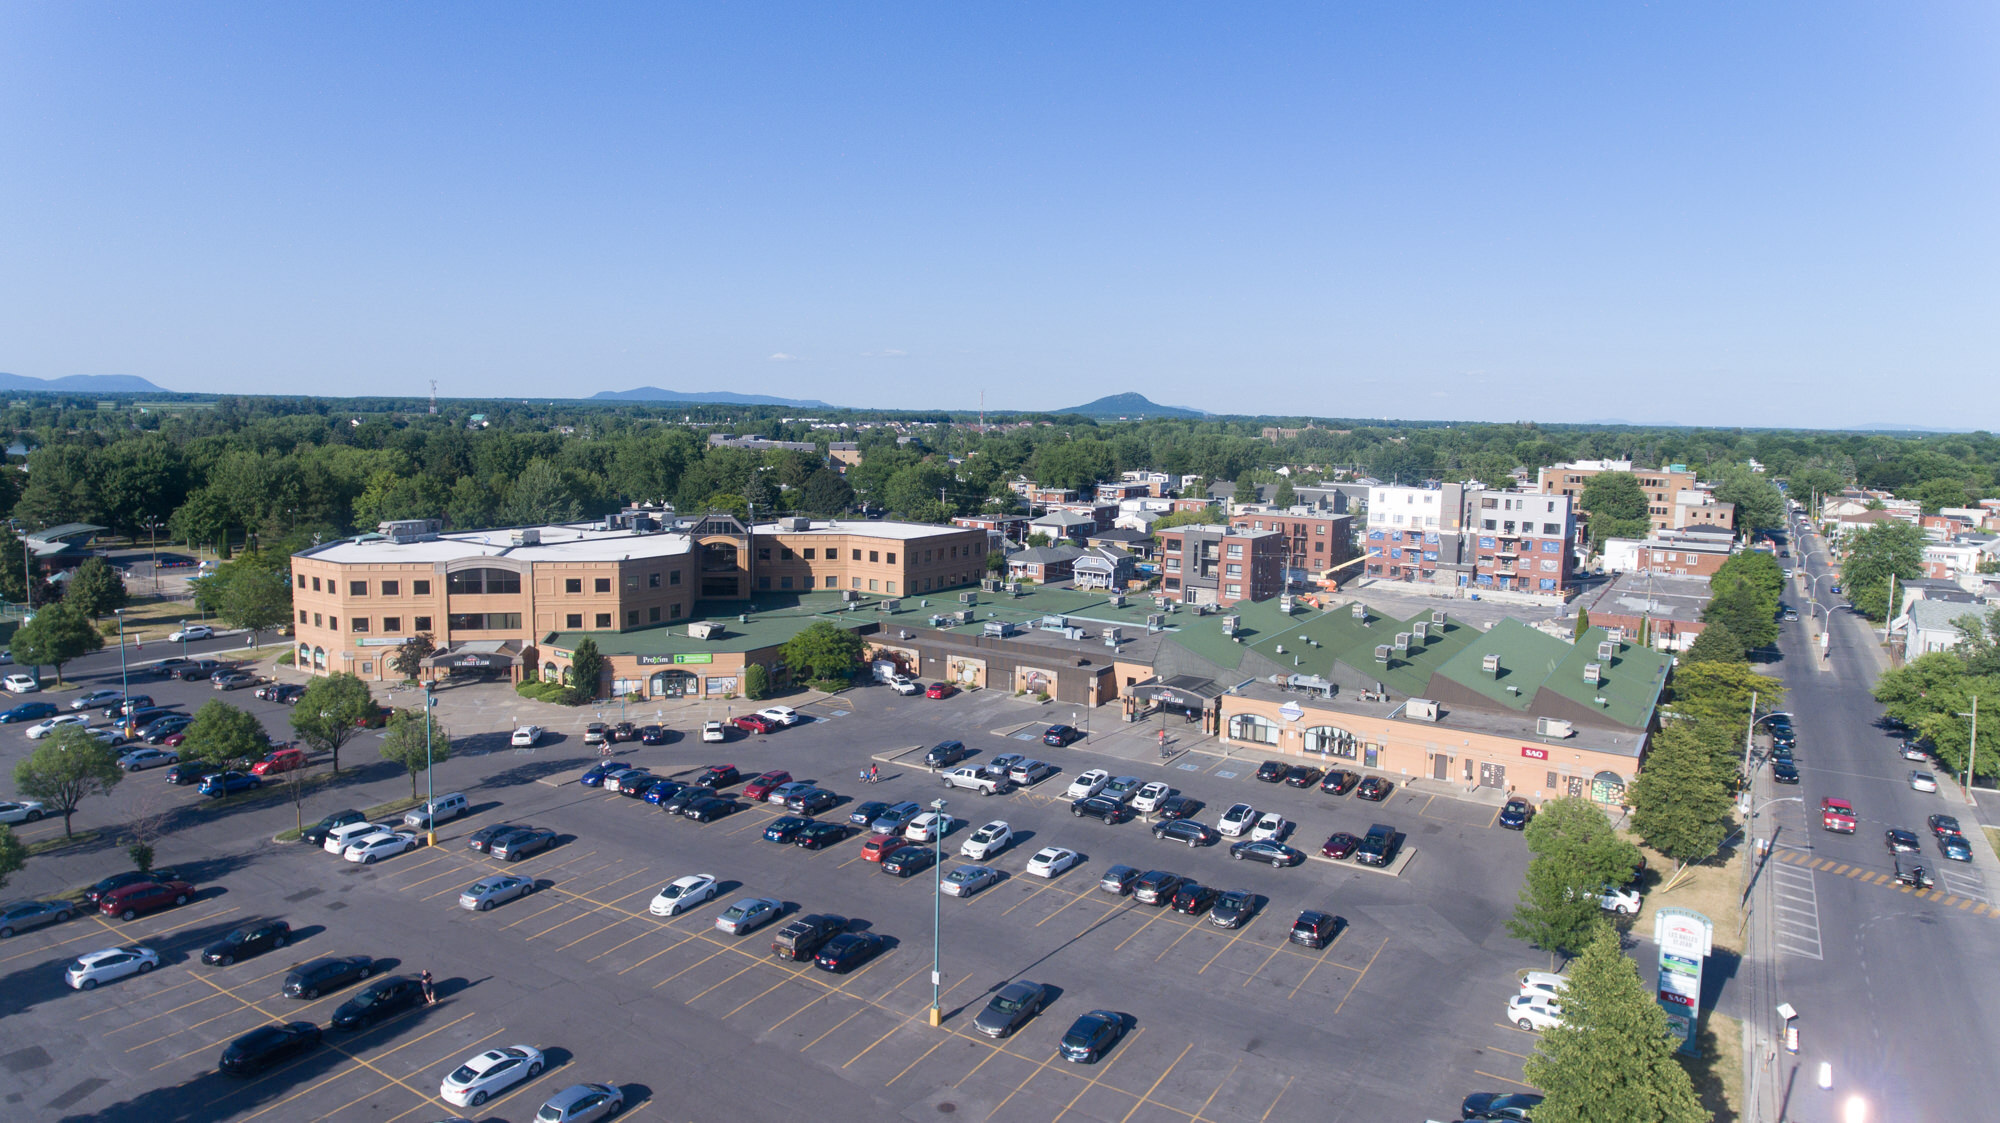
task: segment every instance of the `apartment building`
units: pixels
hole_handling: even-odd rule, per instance
[[[1696,474],[1684,465],[1670,465],[1663,469],[1635,469],[1631,460],[1579,460],[1545,467],[1538,473],[1537,490],[1544,494],[1563,495],[1575,503],[1588,481],[1607,472],[1624,472],[1634,474],[1647,497],[1649,517],[1655,530],[1677,529],[1686,524],[1677,522],[1679,496],[1682,492],[1696,490]]]
[[[1243,600],[1257,601],[1276,596],[1283,592],[1287,536],[1275,530],[1256,531],[1221,525],[1183,525],[1160,531],[1162,590],[1166,597],[1181,604],[1229,606]]]
[[[1256,531],[1273,530],[1286,537],[1286,565],[1303,574],[1317,576],[1354,558],[1353,516],[1302,506],[1280,509],[1262,504],[1237,509],[1230,517],[1230,526]]]
[[[1475,511],[1472,583],[1477,586],[1558,596],[1571,584],[1575,560],[1571,545],[1576,532],[1571,500],[1566,496],[1530,492],[1485,490],[1469,494],[1468,501]]]

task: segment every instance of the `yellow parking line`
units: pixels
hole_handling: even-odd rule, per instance
[[[1093,895],[1098,892],[1097,886],[1091,885],[1078,893],[1053,912],[1035,923],[1036,928],[1058,915],[1072,905]]]
[[[594,962],[640,939],[656,934],[658,928],[649,928],[590,958],[585,962]]]
[[[1260,1118],[1260,1123],[1265,1123],[1289,1089],[1296,1078],[1295,1074],[1287,1076],[1285,1084]]]
[[[1228,1081],[1240,1067],[1241,1062],[1240,1057],[1233,1065],[1224,1078],[1210,1094],[1200,1109],[1193,1113],[1193,1119],[1199,1120]]]
[[[962,1034],[957,1035],[963,1038],[987,1046],[987,1053],[973,1068],[952,1085],[956,1087],[963,1087],[966,1081],[970,1080],[987,1063],[994,1057],[1009,1052],[1000,1042],[975,1038]]]
[[[995,1107],[988,1117],[997,1116],[1001,1108],[1045,1070],[1054,1058],[1052,1057],[1041,1061]]]
[[[953,1035],[944,1035],[896,1075],[884,1083],[884,1087],[892,1085],[933,1053],[944,1044],[953,1039]]]
[[[1380,953],[1386,946],[1389,937],[1385,937],[1382,943],[1371,957],[1368,963],[1357,975],[1349,989],[1335,1009],[1334,1014],[1338,1015],[1345,1002],[1350,998]]]
[[[1247,974],[1240,986],[1247,986],[1249,981],[1253,979],[1281,952],[1286,950],[1283,944],[1273,948],[1265,960],[1260,964],[1258,968]]]
[[[684,1004],[690,1004],[721,986],[762,965],[761,962],[754,961],[710,985],[684,1001]]]
[[[210,991],[199,998],[161,1012],[120,1025],[115,1032],[129,1030],[139,1025],[214,998],[216,994]],[[154,997],[201,981],[198,973],[190,969],[187,978],[183,981],[155,992]],[[246,986],[291,969],[287,967],[245,980],[236,986]],[[95,1011],[78,1019],[85,1020],[98,1014],[123,1009],[122,1007],[110,1007],[103,1010]]]
[[[731,950],[729,946],[723,946],[699,960],[655,984],[652,989],[657,989],[677,979],[688,972]]]
[[[880,1037],[870,1044],[841,1066],[845,1070],[899,1031],[907,1024],[908,1018],[899,1021]]]
[[[1056,885],[1058,879],[1046,879],[1045,884],[1032,892],[1021,900],[1003,911],[1002,916],[1006,916],[1016,909],[1027,903]]]
[[[1105,1064],[1103,1073],[1094,1072],[1085,1078],[1085,1084],[1077,1093],[1050,1122],[1057,1123],[1075,1104],[1081,1097],[1093,1088],[1102,1087],[1122,1095],[1134,1096],[1138,1095],[1102,1082],[1103,1078],[1108,1075],[1110,1069],[1126,1056],[1130,1049],[1130,1042],[1135,1041],[1146,1029],[1142,1026],[1137,1029],[1127,1038],[1121,1040],[1118,1054]]]
[[[825,990],[818,996],[803,1004],[778,1022],[767,1029],[766,1033],[773,1032],[811,1006],[839,992],[832,990]]]
[[[1163,1070],[1143,1096],[1139,1097],[1137,1101],[1119,1123],[1128,1123],[1133,1114],[1137,1112],[1140,1106],[1150,1101],[1153,1093],[1194,1046],[1191,1041],[1179,1056]]]
[[[1475,1069],[1474,1072],[1479,1075],[1513,1084],[1525,1088],[1533,1089],[1535,1086],[1520,1080]]]
[[[552,901],[542,909],[502,926],[503,929],[515,927],[547,912],[569,903],[558,899]]]
[[[1311,977],[1318,967],[1334,949],[1331,943],[1323,952],[1319,959],[1313,963],[1306,973],[1299,981],[1288,995],[1288,1000],[1294,1000],[1299,991]]]
[[[1179,936],[1165,949],[1154,958],[1156,963],[1162,959],[1190,934],[1200,929],[1203,925],[1198,921],[1184,925],[1184,932]]]
[[[746,1000],[721,1017],[725,1020],[732,1017],[743,1009],[790,982],[796,981],[796,973],[787,973],[786,976],[751,998]]]
[[[617,972],[622,975],[648,963],[662,955],[698,937],[702,933],[696,932],[687,934],[681,939],[641,961]]]
[[[245,1123],[295,1100],[308,1093],[349,1074],[352,1070],[342,1069],[284,1098],[244,1117]],[[471,1018],[474,1014],[468,1014],[382,1053],[376,1059],[381,1058]],[[325,1115],[336,1115],[341,1111],[378,1093],[382,1088],[377,1088],[350,1102],[342,1105]],[[481,1044],[507,1031],[502,1029],[492,1032],[472,1044],[471,1048],[475,1049]]]
[[[801,1048],[800,1052],[804,1052],[866,1010],[871,1007],[862,1005],[847,1016]]]
[[[621,916],[599,928],[562,946],[556,950],[565,950],[575,944],[583,941],[625,922],[631,918]]]
[[[533,940],[556,929],[578,920],[584,919],[593,915],[591,911],[586,910],[573,917],[563,920],[528,937],[527,940]]]

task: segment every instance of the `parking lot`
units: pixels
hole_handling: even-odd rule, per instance
[[[1466,1091],[1514,1089],[1531,1037],[1497,1020],[1517,968],[1541,964],[1503,931],[1525,858],[1517,837],[1494,826],[1492,806],[1399,789],[1382,805],[1255,782],[1255,761],[1187,751],[1161,762],[1141,729],[1102,728],[1069,749],[1031,740],[1056,713],[987,691],[936,702],[871,687],[802,707],[802,725],[710,746],[689,735],[657,748],[622,743],[619,757],[669,776],[726,760],[750,775],[779,766],[842,794],[841,819],[853,800],[944,799],[961,823],[945,840],[947,872],[962,838],[990,818],[1008,819],[1018,841],[989,863],[1008,877],[969,899],[943,898],[939,936],[941,1028],[930,1026],[933,875],[894,879],[860,856],[861,834],[819,852],[763,841],[776,805],[753,805],[705,826],[573,781],[597,758],[577,736],[590,712],[539,711],[556,735],[535,750],[490,749],[439,766],[437,791],[466,791],[473,813],[440,829],[439,845],[361,867],[308,847],[267,841],[294,818],[281,799],[248,800],[162,844],[162,859],[193,874],[198,900],[127,924],[90,917],[19,936],[1,947],[0,1056],[26,1103],[52,1118],[433,1119],[453,1113],[436,1099],[440,1077],[474,1051],[522,1042],[549,1052],[550,1071],[479,1110],[478,1119],[527,1119],[549,1090],[584,1079],[621,1084],[636,1115],[680,1119],[967,1115],[995,1119],[1228,1120],[1446,1118]],[[1079,770],[1097,766],[1173,786],[1205,801],[1204,822],[1238,800],[1281,812],[1298,825],[1289,842],[1314,855],[1328,833],[1391,823],[1414,855],[1398,876],[1320,860],[1283,870],[1151,838],[1143,820],[1112,826],[1072,816],[1062,790]],[[395,972],[433,971],[440,1000],[352,1036],[330,1034],[319,1053],[249,1081],[217,1076],[214,1057],[231,1038],[265,1023],[325,1017],[348,991],[307,1002],[277,997],[284,971],[307,957],[357,954],[388,958]],[[739,938],[714,930],[713,916],[743,894],[782,899],[791,914],[833,911],[891,939],[888,951],[842,976],[770,956],[771,925]],[[1110,864],[1162,869],[1259,896],[1260,910],[1236,932],[1096,888]],[[1027,752],[1063,769],[1030,790],[987,798],[942,788],[906,751],[953,736],[979,753]],[[61,965],[81,951],[136,940],[163,953],[163,969],[79,994],[62,987]],[[302,935],[294,946],[224,968],[200,966],[199,948],[237,924],[282,916]],[[1047,984],[1053,1001],[1013,1037],[993,1042],[970,1026],[992,992],[1015,978]],[[492,745],[525,706],[503,685],[454,690],[453,732]],[[1131,1028],[1097,1065],[1065,1063],[1055,1045],[1071,1020],[1092,1008],[1127,1014]],[[465,836],[495,822],[531,823],[559,831],[558,846],[512,864],[466,849]],[[124,866],[108,851],[26,870],[9,889],[32,895],[71,885]],[[457,891],[501,867],[536,879],[536,891],[484,914],[459,910]],[[719,899],[672,919],[650,916],[647,904],[667,881],[698,871],[721,879]],[[1289,942],[1290,921],[1305,907],[1335,913],[1343,925],[1324,951]],[[1046,844],[1080,851],[1081,864],[1049,881],[1021,873],[1028,856]],[[309,816],[408,792],[393,774],[308,808]],[[146,800],[158,774],[138,773],[112,801]],[[872,758],[885,758],[882,783],[862,788],[852,777]],[[668,718],[684,734],[701,713],[689,705]],[[344,754],[357,765],[375,756],[369,736]]]

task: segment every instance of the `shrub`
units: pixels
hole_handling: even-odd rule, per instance
[[[753,663],[746,667],[742,679],[743,695],[750,700],[762,700],[770,695],[769,673],[763,665]]]

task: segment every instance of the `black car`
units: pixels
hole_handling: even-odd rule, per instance
[[[979,1032],[993,1038],[1006,1037],[1040,1010],[1047,998],[1046,988],[1028,980],[1015,980],[1002,987],[975,1018],[974,1025]]]
[[[219,1071],[228,1076],[248,1076],[317,1048],[322,1036],[320,1028],[312,1022],[301,1021],[288,1024],[265,1026],[238,1037],[225,1047],[218,1062]]]
[[[203,778],[214,770],[214,765],[206,762],[182,761],[166,768],[163,773],[166,783],[177,785],[198,784]]]
[[[687,808],[700,800],[715,797],[718,793],[713,787],[695,785],[686,787],[660,802],[661,811],[677,815],[684,814]]]
[[[1130,809],[1120,801],[1102,796],[1091,796],[1074,801],[1071,805],[1072,814],[1077,817],[1089,817],[1098,819],[1108,825],[1114,825],[1125,820],[1130,815]]]
[[[939,743],[927,752],[924,759],[926,765],[933,768],[947,767],[971,756],[972,752],[961,741],[948,740]]]
[[[1792,747],[1784,744],[1778,744],[1773,747],[1769,755],[1770,759],[1775,762],[1795,763],[1795,755]]]
[[[883,801],[864,801],[850,811],[848,818],[849,823],[865,828],[869,826],[894,804]]]
[[[280,991],[285,997],[299,999],[316,999],[321,993],[330,992],[353,982],[366,979],[373,974],[375,967],[373,959],[367,956],[318,958],[300,965],[286,975]]]
[[[1049,727],[1043,736],[1043,743],[1049,746],[1064,747],[1080,739],[1084,734],[1073,726],[1057,724]]]
[[[1263,782],[1276,784],[1284,781],[1288,768],[1283,762],[1274,760],[1261,763],[1256,772],[1256,779]]]
[[[177,677],[185,681],[205,680],[226,667],[221,662],[213,659],[198,659],[181,665],[177,670]]]
[[[467,848],[483,853],[490,852],[491,846],[505,836],[515,832],[527,829],[524,825],[500,823],[483,827],[468,837]]]
[[[649,788],[661,779],[644,769],[636,769],[618,777],[618,794],[630,798],[643,798]]]
[[[1957,834],[1942,834],[1937,836],[1937,844],[1942,856],[1948,859],[1968,863],[1972,861],[1972,853],[1967,839]]]
[[[799,816],[787,815],[775,819],[766,826],[762,836],[765,840],[783,844],[789,844],[794,842],[801,831],[814,820]]]
[[[638,732],[638,740],[643,745],[660,745],[666,743],[668,736],[668,732],[665,727],[657,724],[648,724],[640,728]]]
[[[1962,835],[1962,829],[1958,820],[1953,816],[1945,814],[1933,814],[1928,817],[1927,825],[1935,836],[1953,835]]]
[[[163,745],[169,737],[186,729],[194,722],[191,716],[174,714],[154,720],[137,731],[136,738],[150,745]]]
[[[1274,840],[1255,840],[1235,843],[1230,848],[1231,858],[1239,860],[1254,860],[1267,862],[1275,868],[1283,868],[1301,864],[1306,858],[1302,851]]]
[[[289,924],[281,919],[238,928],[204,949],[201,958],[204,964],[227,966],[239,959],[284,946],[289,942],[291,935]]]
[[[1155,813],[1155,818],[1161,820],[1175,820],[1191,818],[1202,810],[1205,805],[1202,801],[1193,797],[1178,794],[1170,796],[1163,801]]]
[[[841,932],[826,943],[815,957],[815,964],[819,969],[835,973],[842,973],[874,957],[887,947],[887,938],[871,932]]]
[[[1153,838],[1165,840],[1183,842],[1190,847],[1213,845],[1220,837],[1219,833],[1206,825],[1192,819],[1174,819],[1155,824],[1152,828]]]
[[[176,871],[165,869],[156,869],[151,871],[129,871],[107,877],[89,887],[85,892],[86,899],[93,904],[99,903],[105,895],[130,885],[150,883],[164,884],[180,879]]]
[[[1800,780],[1800,775],[1795,764],[1789,760],[1780,760],[1774,762],[1772,766],[1772,777],[1774,782],[1784,784],[1798,784]]]
[[[1288,768],[1284,777],[1284,782],[1287,786],[1304,789],[1312,787],[1318,783],[1322,774],[1320,769],[1304,765],[1293,765]]]
[[[1190,880],[1182,882],[1175,891],[1171,901],[1171,906],[1174,911],[1191,915],[1199,915],[1213,904],[1219,895],[1219,891]]]
[[[712,796],[697,800],[688,806],[683,813],[686,818],[705,824],[733,813],[740,808],[734,800],[723,797]]]
[[[1228,929],[1238,928],[1255,913],[1257,906],[1257,897],[1249,892],[1238,890],[1222,891],[1209,909],[1210,922],[1217,926]]]
[[[1291,941],[1315,949],[1324,949],[1337,933],[1338,919],[1330,914],[1313,910],[1304,910],[1296,919],[1290,933]]]
[[[1156,906],[1164,906],[1170,903],[1174,893],[1178,890],[1183,880],[1180,876],[1166,871],[1153,870],[1141,875],[1133,884],[1132,897],[1139,902]]]
[[[838,797],[832,792],[818,788],[812,788],[787,798],[786,807],[791,811],[806,815],[814,815],[834,807],[838,801]]]
[[[314,846],[322,846],[327,835],[335,828],[365,821],[365,817],[360,810],[345,809],[325,816],[321,820],[306,828],[301,834],[302,839]]]
[[[803,849],[816,850],[838,843],[847,837],[852,828],[847,824],[815,820],[800,830],[793,844]]]
[[[734,765],[715,765],[706,769],[696,777],[696,783],[701,786],[716,789],[737,783],[742,779],[742,775]]]
[[[1460,1114],[1464,1119],[1496,1123],[1500,1121],[1520,1121],[1524,1123],[1531,1119],[1531,1110],[1542,1102],[1543,1096],[1530,1093],[1477,1093],[1464,1098]]]
[[[1376,824],[1371,826],[1355,851],[1354,858],[1358,863],[1379,866],[1386,866],[1393,862],[1398,850],[1396,831],[1392,826]]]
[[[1910,831],[1899,829],[1890,829],[1885,832],[1885,845],[1892,854],[1909,852],[1914,853],[1920,851],[1920,844],[1916,835]]]
[[[1361,799],[1378,802],[1386,799],[1393,789],[1393,783],[1382,777],[1368,777],[1360,782],[1355,793]]]
[[[1319,784],[1322,793],[1334,795],[1343,795],[1359,784],[1360,776],[1355,772],[1337,769],[1328,771]]]
[[[881,860],[880,867],[883,873],[899,878],[907,877],[932,867],[936,860],[936,851],[930,846],[912,844],[899,847]]]
[[[1499,813],[1498,822],[1501,827],[1513,830],[1524,830],[1529,821],[1534,816],[1534,808],[1527,800],[1518,798],[1508,800]]]
[[[1065,1060],[1077,1063],[1095,1063],[1122,1035],[1125,1023],[1122,1015],[1108,1010],[1095,1010],[1078,1017],[1060,1040],[1060,1050]]]
[[[511,862],[548,849],[554,845],[558,837],[556,832],[550,829],[529,827],[510,832],[495,839],[489,845],[488,853],[492,858]]]
[[[330,1021],[330,1027],[337,1030],[356,1030],[423,1003],[424,996],[421,982],[413,976],[395,976],[376,981],[336,1009]]]

